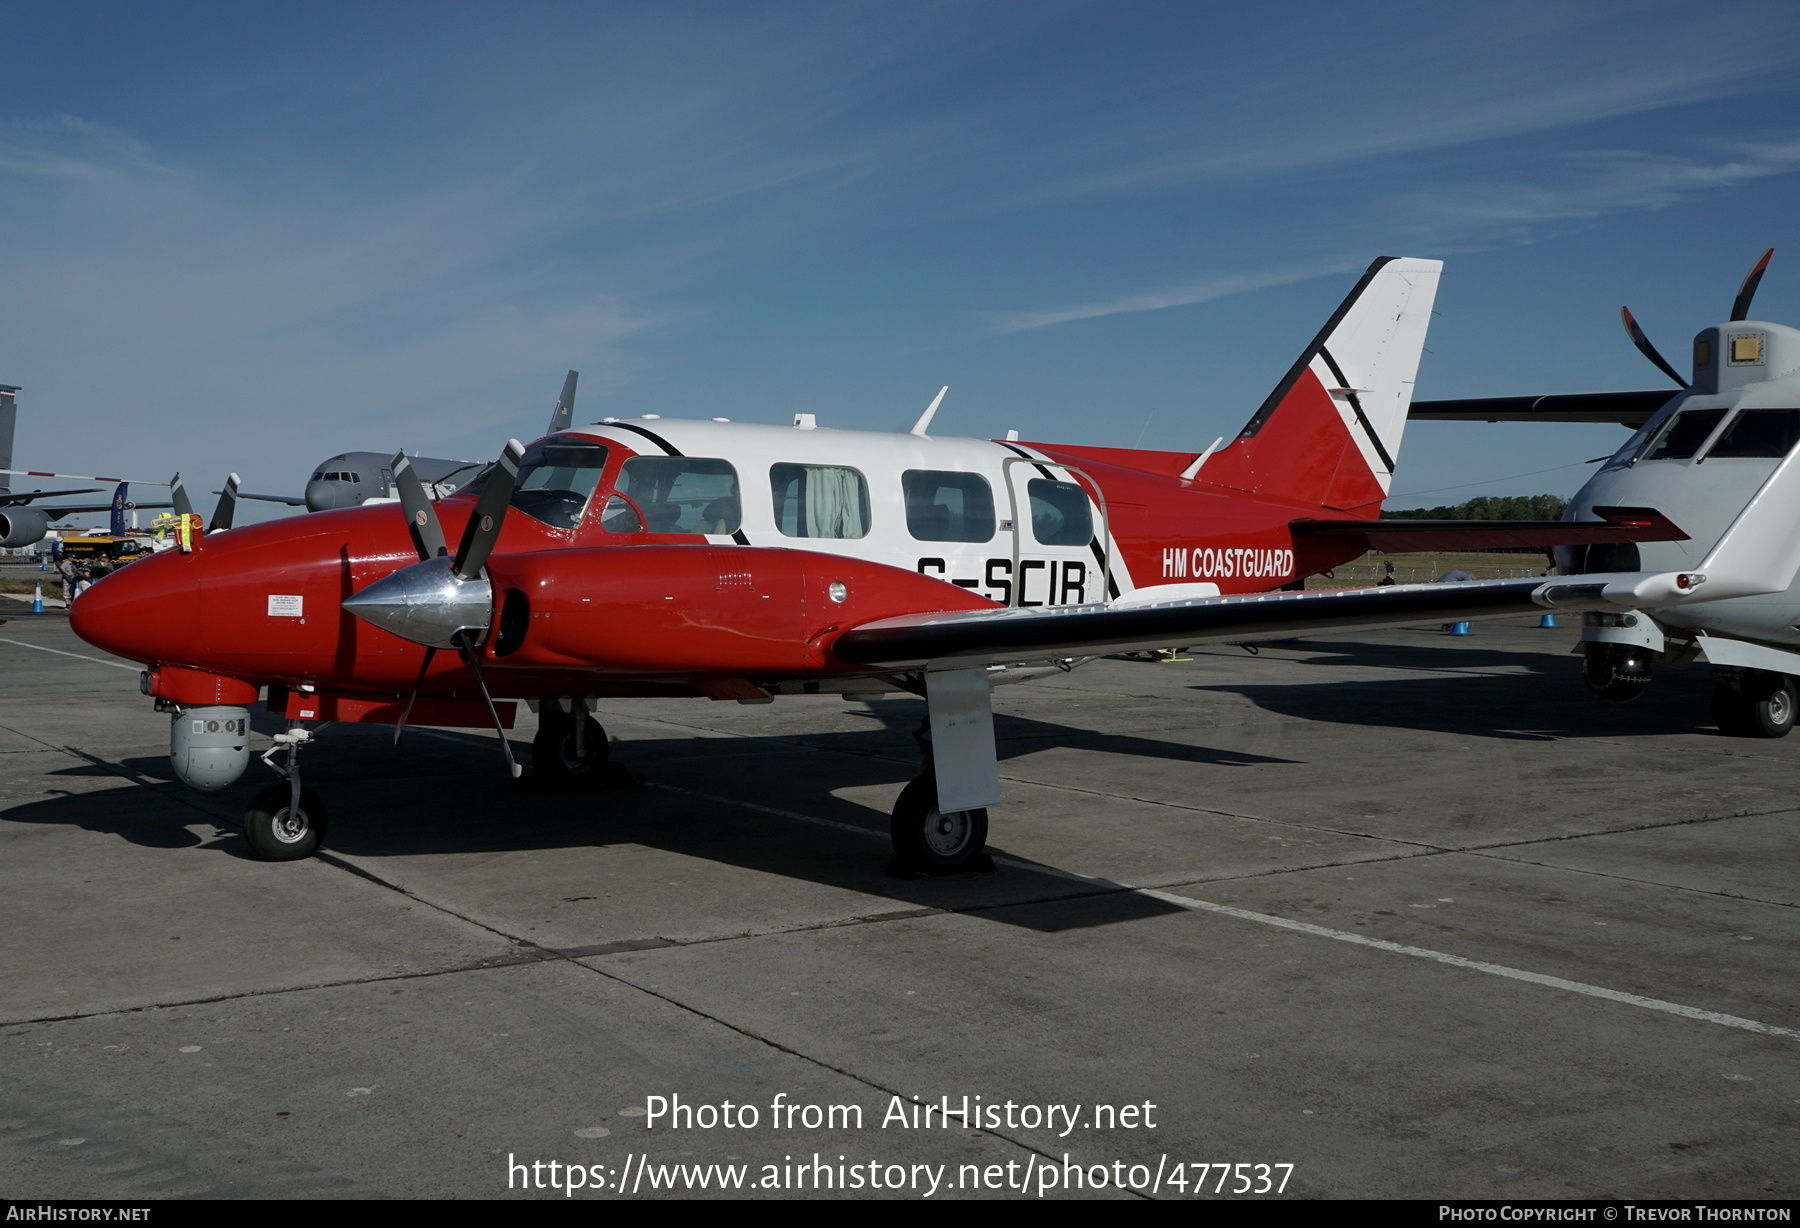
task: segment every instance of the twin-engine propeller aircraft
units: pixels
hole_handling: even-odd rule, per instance
[[[1630,573],[1325,592],[1281,591],[1370,549],[1626,543],[1684,536],[1654,508],[1599,506],[1580,524],[1381,521],[1441,266],[1431,259],[1378,259],[1231,444],[1191,453],[936,437],[927,433],[937,400],[907,435],[831,430],[800,414],[792,427],[642,417],[559,431],[525,448],[515,440],[480,478],[434,505],[403,455],[392,462],[401,506],[366,506],[208,534],[128,569],[75,601],[73,627],[92,644],[146,664],[145,689],[172,718],[172,760],[184,782],[221,789],[246,770],[250,704],[260,697],[292,724],[263,759],[286,780],[257,795],[245,818],[252,848],[271,860],[309,856],[325,831],[325,806],[300,779],[299,752],[320,721],[498,727],[504,739],[520,697],[539,712],[533,768],[551,779],[601,775],[609,744],[589,709],[596,697],[687,696],[761,704],[781,695],[914,693],[927,700],[923,767],[893,808],[892,840],[903,861],[934,872],[967,868],[982,856],[989,807],[1000,800],[990,704],[991,687],[1105,653],[1560,609],[1616,611],[1756,588],[1758,559],[1723,542],[1700,573]]]
[[[1800,547],[1800,507],[1791,502],[1800,432],[1800,329],[1748,318],[1753,299],[1773,252],[1770,248],[1743,280],[1727,321],[1702,329],[1693,340],[1691,378],[1683,378],[1648,339],[1627,308],[1621,313],[1632,342],[1681,390],[1538,398],[1552,412],[1559,403],[1585,409],[1584,421],[1615,421],[1637,430],[1576,495],[1565,515],[1582,519],[1597,505],[1651,502],[1705,542],[1755,517],[1767,522],[1774,567],[1762,592],[1695,606],[1654,606],[1632,611],[1588,613],[1583,627],[1584,679],[1597,697],[1617,703],[1637,698],[1649,685],[1656,662],[1680,667],[1702,656],[1714,669],[1712,715],[1720,731],[1732,736],[1780,737],[1792,730],[1800,703],[1800,583],[1795,580]],[[1668,541],[1563,547],[1557,560],[1563,573],[1698,566],[1695,541]],[[1459,413],[1476,417],[1482,402],[1467,402]],[[1774,517],[1783,506],[1791,514],[1785,521]],[[1531,416],[1556,418],[1559,414],[1542,410]]]

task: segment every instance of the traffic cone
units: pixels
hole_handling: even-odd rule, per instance
[[[1466,622],[1457,622],[1450,625],[1449,634],[1456,636],[1466,636],[1471,634],[1470,623]]]
[[[1541,616],[1538,626],[1541,628],[1556,628],[1557,625],[1553,614],[1546,613]]]
[[[43,595],[41,589],[41,582],[34,582],[34,594],[31,608],[31,612],[35,614],[40,614],[44,613]]]

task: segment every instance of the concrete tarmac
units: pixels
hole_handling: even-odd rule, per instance
[[[599,715],[643,788],[547,794],[508,784],[492,734],[373,727],[330,726],[304,764],[333,817],[324,856],[279,866],[253,859],[237,825],[247,798],[274,778],[258,764],[232,789],[204,796],[171,780],[166,722],[137,691],[136,669],[81,644],[58,619],[0,625],[0,1165],[7,1197],[561,1197],[576,1164],[583,1198],[733,1196],[1034,1197],[1240,1197],[1767,1198],[1800,1194],[1800,871],[1794,853],[1800,742],[1723,738],[1710,725],[1706,668],[1667,673],[1634,705],[1600,705],[1580,685],[1573,633],[1514,619],[1453,639],[1430,627],[1202,651],[1173,664],[1110,659],[996,694],[1006,804],[991,811],[992,876],[941,880],[890,875],[886,811],[913,770],[917,700],[618,701]],[[755,1125],[650,1117],[677,1097],[686,1106],[753,1106]],[[964,1105],[997,1115],[923,1122],[916,1104]],[[533,718],[521,708],[514,749],[527,759]]]

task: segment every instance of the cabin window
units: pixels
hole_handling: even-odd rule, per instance
[[[1033,535],[1038,543],[1046,545],[1087,545],[1093,538],[1092,514],[1087,496],[1081,487],[1074,483],[1035,478],[1027,484]]]
[[[738,478],[734,467],[724,459],[638,456],[624,462],[615,487],[641,510],[648,532],[666,534],[733,534],[742,525]]]
[[[1677,414],[1668,424],[1649,450],[1644,459],[1650,461],[1665,459],[1689,459],[1711,434],[1726,412],[1722,409],[1688,411]]]
[[[581,438],[554,436],[532,445],[523,455],[510,505],[554,528],[571,529],[576,526],[598,482],[610,451],[605,445]],[[471,488],[485,487],[485,475],[478,483],[471,483]]]
[[[902,478],[908,528],[914,539],[929,541],[984,542],[991,540],[996,529],[991,488],[986,478],[974,473],[945,471],[907,470]]]
[[[851,467],[779,463],[771,465],[770,473],[775,521],[781,533],[787,537],[850,539],[866,537],[870,526],[870,498],[865,475]]]
[[[1739,414],[1708,454],[1708,458],[1777,458],[1786,456],[1800,438],[1800,409],[1746,409]]]

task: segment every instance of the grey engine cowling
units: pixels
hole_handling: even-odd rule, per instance
[[[246,770],[249,758],[249,710],[243,707],[208,706],[188,708],[174,714],[171,723],[171,763],[176,774],[184,783],[204,791],[215,791],[233,784]]]

